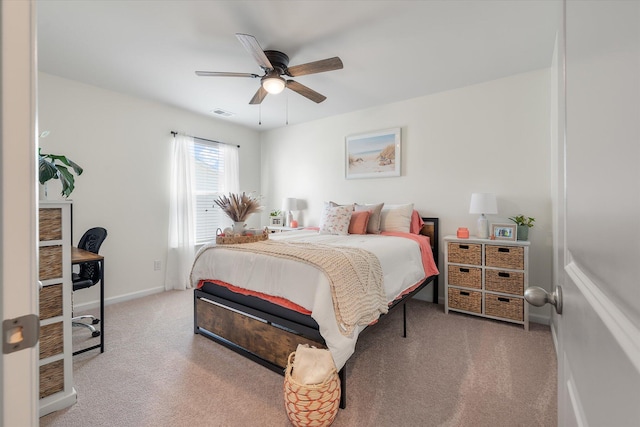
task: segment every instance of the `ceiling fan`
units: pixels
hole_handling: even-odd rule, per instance
[[[327,97],[293,80],[283,78],[282,76],[295,77],[335,70],[343,68],[343,64],[339,57],[334,57],[289,67],[289,57],[283,52],[272,50],[263,50],[254,36],[246,34],[237,33],[236,36],[243,46],[253,57],[264,72],[262,76],[251,73],[196,71],[196,75],[201,76],[228,77],[241,77],[260,78],[262,84],[251,100],[249,104],[260,104],[269,93],[277,94],[288,88],[317,103],[323,102]]]

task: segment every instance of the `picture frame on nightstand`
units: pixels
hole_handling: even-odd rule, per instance
[[[284,224],[284,220],[282,216],[270,216],[269,219],[269,226],[272,227],[282,227]]]
[[[495,240],[499,240],[516,241],[517,237],[517,229],[515,224],[508,224],[492,223],[491,226],[491,238]]]

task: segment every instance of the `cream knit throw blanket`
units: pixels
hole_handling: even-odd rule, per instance
[[[307,263],[321,270],[329,280],[334,309],[339,328],[343,335],[350,335],[357,325],[367,325],[378,319],[380,314],[388,313],[388,306],[383,288],[383,272],[378,258],[370,252],[359,248],[302,242],[282,242],[273,240],[252,243],[220,245],[216,247],[231,250],[258,253]]]

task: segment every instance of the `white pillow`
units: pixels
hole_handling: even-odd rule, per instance
[[[324,234],[347,235],[351,218],[351,214],[353,209],[352,206],[335,206],[333,207],[325,205],[321,216],[319,228],[319,233]]]
[[[413,211],[413,203],[409,204],[397,205],[384,205],[384,206],[381,212],[380,227],[380,231],[410,233],[411,220]]]

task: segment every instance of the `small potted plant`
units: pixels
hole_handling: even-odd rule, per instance
[[[270,212],[269,221],[269,226],[282,226],[282,218],[282,212],[279,210],[273,210]]]
[[[516,216],[508,218],[517,224],[517,240],[525,241],[528,240],[528,236],[529,228],[534,227],[535,218],[525,216],[521,214]]]
[[[71,168],[79,177],[83,172],[83,168],[63,155],[45,154],[41,153],[41,148],[38,149],[39,161],[39,182],[44,186],[46,182],[52,179],[59,179],[62,186],[61,195],[66,198],[71,194],[75,187],[75,179],[69,168]],[[46,186],[45,188],[45,198],[46,196]]]

